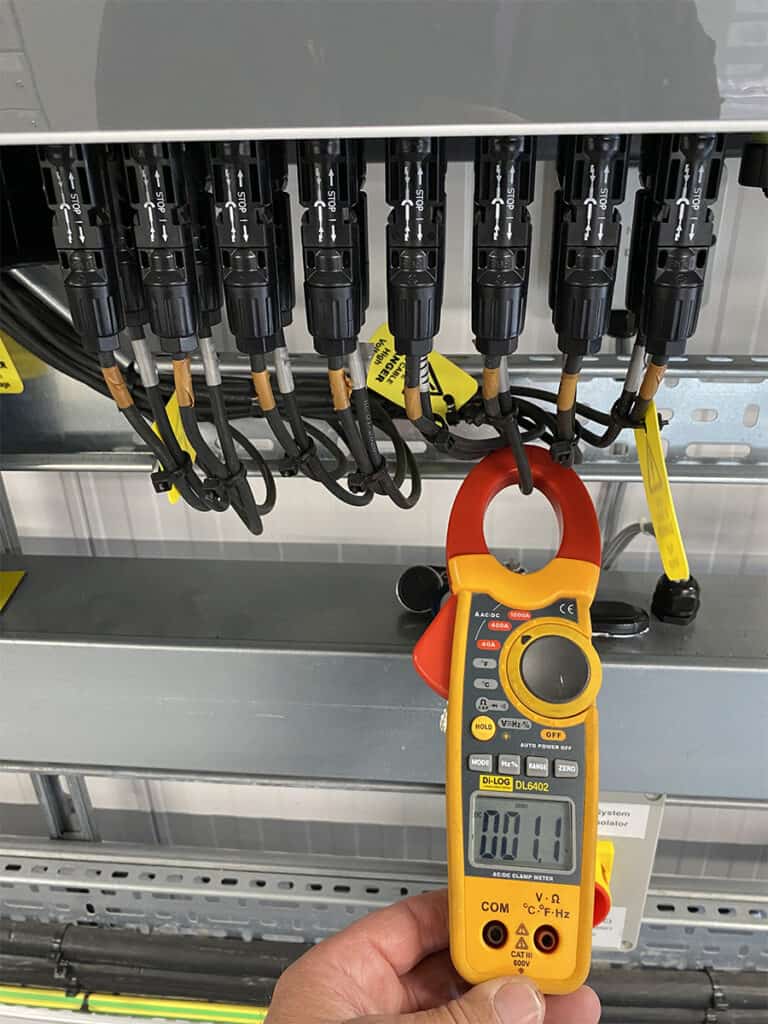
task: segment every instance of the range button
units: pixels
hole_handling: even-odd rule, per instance
[[[541,757],[529,756],[525,759],[526,776],[533,778],[545,778],[549,777],[549,759]]]

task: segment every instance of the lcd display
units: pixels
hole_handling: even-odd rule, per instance
[[[542,797],[527,800],[505,795],[489,795],[477,792],[472,797],[470,839],[470,863],[476,867],[567,872],[573,871],[573,806],[571,801]]]

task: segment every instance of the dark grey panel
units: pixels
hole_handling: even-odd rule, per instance
[[[398,567],[125,559],[29,558],[22,561],[29,573],[0,619],[0,762],[162,771],[432,783],[444,782],[444,740],[438,726],[442,702],[422,684],[411,666],[410,651],[424,623],[400,612],[392,594]],[[758,798],[768,797],[763,731],[768,702],[765,579],[704,577],[704,605],[695,626],[686,630],[656,624],[648,637],[599,645],[605,668],[601,700],[602,789]],[[647,604],[654,580],[649,576],[605,574],[603,593]]]
[[[509,126],[742,121],[768,120],[768,15],[760,5],[708,0],[282,0],[73,0],[14,4],[22,57],[31,75],[26,103],[36,116],[10,123],[19,132],[100,132],[106,138],[129,132],[193,135],[202,131],[222,135],[345,130],[346,134],[433,129],[447,134]]]

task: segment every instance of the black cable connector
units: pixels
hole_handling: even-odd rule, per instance
[[[187,190],[184,149],[181,143],[133,143],[123,145],[122,152],[128,191],[128,200],[133,212],[133,232],[151,329],[159,339],[163,351],[170,355],[191,353],[196,349],[199,324],[199,309],[195,247],[192,226],[192,210]]]
[[[502,361],[515,352],[524,326],[530,268],[531,228],[528,206],[534,200],[536,141],[534,137],[502,136],[479,139],[476,144],[475,163],[473,250],[472,263],[472,324],[477,350],[484,356],[483,399],[487,419],[512,448],[519,468],[519,487],[525,495],[533,491],[532,478],[519,427],[517,406],[509,395],[504,366],[505,386],[501,385]]]
[[[106,147],[94,145],[81,146],[60,144],[43,147],[39,154],[46,200],[53,215],[53,234],[74,328],[92,355],[119,349],[119,335],[124,326],[117,258],[114,243],[117,231],[113,221],[115,212],[110,200],[110,185]]]
[[[725,136],[712,133],[652,135],[643,137],[641,153],[641,188],[636,197],[626,303],[638,321],[638,341],[644,345],[648,358],[646,373],[632,409],[631,418],[637,424],[641,423],[647,409],[657,392],[670,357],[682,355],[697,326],[711,248],[715,244],[713,206],[719,194],[725,155]]]
[[[329,385],[339,429],[358,470],[349,480],[350,490],[357,494],[372,493],[386,495],[400,508],[411,508],[419,498],[420,490],[417,467],[399,433],[392,436],[397,461],[393,477],[379,449],[363,363],[357,345],[368,299],[367,210],[364,188],[365,165],[362,143],[343,140],[309,140],[298,144],[299,197],[305,212],[302,218],[302,236],[307,324],[317,352],[328,360]],[[411,469],[411,489],[407,495],[401,491],[407,467]]]
[[[584,356],[598,352],[608,329],[620,249],[621,225],[618,208],[625,198],[629,148],[629,136],[605,134],[561,137],[558,148],[557,171],[561,187],[555,199],[549,297],[559,348],[564,358],[558,401],[557,445],[553,449],[553,458],[561,464],[572,465],[576,454],[577,439],[574,418],[578,380]]]

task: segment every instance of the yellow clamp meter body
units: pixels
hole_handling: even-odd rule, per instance
[[[431,686],[448,699],[447,762],[447,810],[451,957],[459,973],[471,983],[514,973],[532,978],[546,994],[575,991],[587,976],[591,960],[598,800],[598,722],[595,702],[601,681],[601,664],[591,641],[590,609],[599,579],[600,533],[592,499],[574,471],[554,464],[544,448],[527,448],[535,486],[547,496],[558,515],[562,536],[557,556],[542,569],[526,575],[511,572],[488,552],[483,533],[483,516],[494,495],[517,480],[516,462],[508,448],[491,454],[473,469],[458,492],[448,527],[447,562],[452,594],[414,649],[415,667]]]

